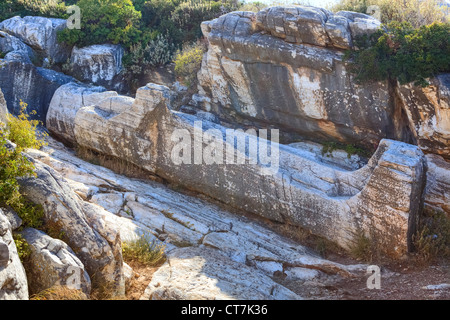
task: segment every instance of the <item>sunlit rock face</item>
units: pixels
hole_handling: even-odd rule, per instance
[[[400,105],[407,115],[409,121],[408,123],[410,127],[418,146],[425,152],[440,155],[450,161],[450,74],[446,74],[441,74],[430,80],[430,85],[426,87],[420,87],[413,84],[403,85],[397,85],[396,92]]]
[[[243,132],[245,151],[225,139],[226,128],[193,115],[175,111],[171,107],[171,92],[167,87],[151,84],[137,90],[136,99],[120,96],[112,96],[97,100],[95,104],[79,108],[73,117],[59,118],[63,122],[69,122],[61,127],[73,127],[71,140],[76,144],[103,154],[122,159],[172,182],[204,194],[238,208],[275,221],[302,226],[347,248],[351,248],[361,232],[376,240],[387,254],[400,257],[411,249],[411,239],[416,227],[417,217],[421,208],[423,188],[425,184],[425,158],[419,147],[392,140],[382,140],[376,152],[366,165],[357,170],[344,170],[342,166],[325,163],[318,158],[313,158],[300,145],[295,148],[272,142],[271,147],[277,148],[276,167],[268,167],[256,161],[252,162],[254,156],[261,158],[261,150],[255,155],[249,153],[251,136]],[[248,160],[242,164],[228,164],[214,160],[208,163],[205,156],[196,164],[196,142],[211,147],[208,140],[198,140],[199,131],[203,138],[214,133],[223,144],[216,151],[230,150],[234,158],[242,157]],[[174,132],[185,133],[194,140],[183,147],[183,154],[194,155],[194,162],[179,162],[177,151],[180,146],[178,139],[174,139]],[[58,134],[58,128],[48,127],[53,133]],[[47,122],[51,124],[53,120],[48,118]]]
[[[72,54],[70,60],[71,72],[76,78],[82,81],[104,86],[112,88],[116,86],[115,90],[121,90],[120,78],[118,82],[118,77],[123,68],[122,65],[122,59],[124,54],[124,50],[120,45],[104,44],[102,45],[94,45],[81,48],[73,47]]]
[[[389,138],[418,145],[424,152],[438,154],[449,160],[450,154],[449,74],[442,74],[430,79],[430,86],[423,88],[411,84],[403,85],[388,81],[357,84],[348,69],[349,65],[344,59],[344,50],[353,49],[356,37],[375,32],[380,26],[380,22],[368,15],[353,12],[343,11],[334,14],[324,9],[305,6],[279,6],[264,9],[257,13],[247,12],[233,12],[211,21],[203,22],[202,30],[209,43],[209,48],[203,59],[202,67],[199,73],[199,94],[195,99],[204,101],[197,106],[217,115],[222,119],[256,125],[270,125],[281,129],[292,141],[299,137],[306,137],[318,141],[337,141],[349,144],[355,143],[373,150],[382,138]]]
[[[0,30],[5,32],[19,39],[32,48],[40,52],[46,57],[57,63],[65,63],[70,56],[71,48],[57,41],[57,32],[66,28],[67,21],[63,19],[49,18],[34,16],[27,16],[22,18],[18,16],[0,22]]]
[[[336,140],[348,143],[357,143],[373,148],[381,138],[399,138],[407,134],[394,121],[395,107],[391,98],[388,82],[379,82],[363,85],[356,85],[343,60],[343,49],[352,48],[352,40],[357,34],[374,32],[380,25],[378,21],[367,15],[345,12],[335,14],[319,8],[294,6],[268,8],[257,13],[245,12],[234,12],[202,24],[202,31],[209,41],[209,49],[203,60],[202,68],[199,74],[199,89],[201,94],[210,98],[212,102],[206,107],[224,118],[239,118],[280,127],[285,131],[320,140]]]

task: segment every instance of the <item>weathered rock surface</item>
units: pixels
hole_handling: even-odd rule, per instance
[[[207,195],[230,205],[273,220],[302,226],[347,248],[353,246],[358,234],[362,232],[375,241],[392,256],[402,256],[408,251],[420,207],[425,175],[424,169],[425,159],[423,153],[417,147],[394,141],[383,140],[367,165],[356,171],[348,171],[322,163],[303,154],[302,150],[272,143],[272,147],[279,151],[279,162],[273,174],[266,174],[267,169],[255,160],[256,165],[246,162],[240,165],[225,165],[224,160],[208,162],[202,158],[198,164],[175,164],[172,153],[180,142],[171,135],[177,128],[197,140],[196,134],[208,132],[219,135],[222,151],[231,147],[232,154],[249,159],[259,155],[243,154],[234,145],[228,145],[224,139],[225,128],[203,120],[203,128],[195,127],[195,121],[201,120],[195,116],[169,110],[171,93],[165,86],[149,85],[139,89],[133,103],[121,103],[112,108],[110,101],[118,97],[107,98],[97,105],[79,109],[75,117],[73,140],[84,147],[125,160],[156,174],[170,181]],[[195,141],[187,144],[187,153],[194,156]],[[249,144],[252,138],[243,134],[244,144]],[[189,242],[195,242],[196,236],[191,234]],[[134,213],[133,202],[127,202]],[[203,140],[203,146],[208,144],[207,140]]]
[[[440,155],[450,161],[450,73],[438,75],[434,78],[430,79],[430,85],[424,88],[416,86],[412,84],[404,85],[398,85],[396,93],[399,98],[402,109],[406,112],[409,120],[409,126],[418,146],[427,153],[432,153]]]
[[[226,256],[210,248],[181,248],[171,252],[166,263],[153,275],[152,280],[141,299],[164,300],[278,300],[297,300],[302,298],[274,281],[270,277],[254,272],[252,268],[229,260]]]
[[[74,81],[74,79],[61,73],[48,69],[37,67],[30,63],[15,59],[21,57],[17,57],[12,60],[0,60],[0,87],[3,92],[10,113],[14,115],[18,115],[21,109],[20,100],[28,104],[27,110],[30,115],[33,110],[37,113],[30,117],[45,122],[47,111],[51,100],[55,91],[62,85]]]
[[[117,80],[117,77],[122,70],[122,58],[124,54],[123,48],[120,45],[105,44],[101,45],[96,45],[80,48],[74,47],[71,56],[70,61],[72,73],[77,79],[95,84],[104,86],[119,91],[121,90],[120,84]]]
[[[450,217],[450,163],[446,161],[440,156],[432,154],[426,155],[428,168],[427,173],[427,182],[425,194],[425,208],[430,210],[443,211]]]
[[[35,56],[32,49],[28,45],[24,44],[21,40],[5,32],[0,31],[0,52],[5,54],[14,53],[23,56],[24,61],[27,61],[31,63],[31,59]]]
[[[202,30],[209,43],[209,50],[204,56],[201,69],[198,74],[200,95],[205,103],[195,105],[214,113],[224,120],[258,126],[270,125],[282,129],[287,139],[293,141],[299,136],[322,142],[339,141],[348,144],[358,144],[374,151],[380,138],[388,138],[418,145],[424,152],[440,154],[449,160],[450,155],[449,92],[449,74],[442,74],[431,80],[431,86],[424,88],[385,81],[357,85],[348,69],[348,62],[344,62],[342,49],[352,48],[355,37],[372,33],[380,28],[380,22],[366,14],[344,11],[334,14],[319,8],[299,6],[278,6],[264,9],[257,13],[245,12],[233,12],[202,24]]]
[[[29,290],[33,294],[39,293],[40,291],[48,289],[54,286],[66,286],[72,289],[82,290],[85,294],[89,296],[91,289],[91,281],[82,263],[68,245],[61,240],[55,239],[38,230],[31,228],[26,228],[20,233],[30,246],[31,253],[26,263],[26,267],[29,286]]]
[[[59,87],[55,92],[50,102],[47,116],[46,127],[51,131],[58,132],[58,136],[69,142],[76,142],[73,140],[74,134],[73,132],[75,116],[80,108],[97,104],[104,99],[108,97],[118,96],[117,92],[110,91],[106,92],[104,87],[91,87],[73,82],[70,82]]]
[[[120,209],[128,208],[127,218],[115,215],[91,203],[85,202],[88,206],[95,207],[92,217],[99,224],[109,224],[119,231],[123,241],[132,240],[144,233],[156,241],[162,241],[166,247],[165,252],[170,258],[173,254],[190,256],[185,266],[193,271],[200,269],[191,263],[201,261],[210,266],[217,266],[222,263],[228,266],[223,273],[219,268],[204,275],[194,273],[185,280],[179,278],[178,285],[168,280],[166,297],[201,295],[205,299],[215,299],[218,292],[231,298],[236,299],[243,296],[245,291],[255,293],[247,296],[251,299],[262,296],[272,299],[284,297],[288,294],[293,298],[291,293],[268,278],[280,274],[293,281],[316,281],[313,286],[319,286],[323,283],[333,283],[343,277],[354,277],[365,273],[366,265],[344,265],[323,259],[304,247],[288,239],[273,232],[261,223],[239,215],[233,214],[218,206],[200,198],[176,192],[157,182],[132,179],[118,175],[105,168],[88,163],[78,158],[60,144],[50,139],[50,147],[43,151],[33,151],[33,157],[47,164],[62,174],[67,180],[92,190],[93,196],[104,194],[121,194],[126,203]],[[189,290],[190,279],[206,278],[210,286],[193,290]],[[238,274],[242,269],[253,273],[252,281],[244,281],[239,277],[230,277],[227,273]],[[229,282],[226,287],[241,288],[236,291],[222,292],[220,288],[213,286],[214,279],[223,284],[226,278]],[[165,265],[160,278],[162,285],[167,281],[164,277],[171,265]],[[154,286],[150,286],[144,298],[148,299],[150,294],[156,298],[153,294]],[[190,246],[190,250],[176,249],[182,247]],[[176,270],[180,270],[184,265],[177,264]],[[272,287],[277,289],[270,295]],[[306,296],[310,289],[304,289]],[[184,290],[174,292],[176,288]],[[260,283],[259,278],[265,280]]]
[[[82,201],[70,188],[61,176],[54,170],[39,161],[35,160],[37,178],[21,178],[19,182],[26,197],[33,202],[42,205],[44,212],[44,223],[62,232],[67,243],[84,265],[92,280],[111,289],[113,293],[122,294],[124,289],[121,250],[116,246],[120,241],[120,234],[110,231],[107,235],[104,229],[96,229],[97,225],[92,225]]]
[[[27,276],[20,260],[14,240],[13,241],[11,226],[7,218],[0,208],[0,300],[28,300],[29,297],[28,292]]]
[[[18,38],[26,44],[34,49],[42,52],[48,58],[57,63],[63,63],[69,58],[71,48],[65,45],[58,43],[57,38],[57,32],[66,28],[66,20],[63,19],[47,18],[35,16],[27,16],[22,18],[18,16],[0,22],[0,30]]]
[[[8,113],[6,101],[4,98],[4,97],[3,93],[0,88],[0,123],[6,124],[7,120],[7,115]]]
[[[224,119],[232,121],[247,121],[260,126],[268,123],[291,134],[291,140],[296,134],[318,140],[328,141],[332,140],[363,145],[372,149],[381,138],[401,139],[408,136],[408,132],[394,123],[395,106],[391,101],[388,82],[380,82],[364,85],[357,85],[348,71],[341,49],[351,46],[353,35],[365,26],[380,25],[370,16],[353,17],[344,13],[334,15],[320,8],[297,6],[267,8],[256,14],[249,12],[233,12],[211,21],[203,23],[202,29],[209,42],[209,49],[203,58],[202,67],[198,75],[200,94],[212,100],[205,107],[206,111],[212,111]]]

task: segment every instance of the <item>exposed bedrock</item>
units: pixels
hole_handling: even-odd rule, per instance
[[[8,108],[11,114],[16,115],[20,113],[22,107],[20,102],[23,101],[28,105],[27,110],[31,117],[45,122],[46,115],[49,105],[54,93],[61,85],[74,81],[72,77],[63,74],[52,70],[34,66],[31,62],[23,61],[20,59],[25,56],[19,52],[18,56],[11,57],[11,59],[0,59],[0,87],[3,92]],[[32,114],[32,110],[37,113]]]
[[[209,50],[204,56],[201,69],[198,75],[199,81],[200,107],[230,121],[245,121],[256,125],[269,124],[284,131],[291,140],[299,136],[319,141],[338,141],[348,144],[358,144],[374,151],[380,139],[388,138],[418,145],[424,152],[440,154],[449,159],[449,118],[448,109],[449,86],[448,73],[431,80],[431,87],[419,88],[412,85],[401,86],[396,83],[387,81],[357,84],[343,57],[345,49],[353,48],[353,41],[356,36],[371,33],[380,28],[380,22],[367,15],[344,11],[334,14],[320,8],[297,6],[267,8],[257,13],[245,12],[233,12],[202,24],[202,30],[209,43]]]
[[[65,127],[73,127],[72,142],[90,149],[125,160],[173,182],[215,198],[232,206],[273,220],[302,226],[347,248],[353,247],[358,236],[362,233],[376,241],[386,253],[395,256],[402,256],[411,249],[411,237],[414,232],[422,202],[422,192],[425,182],[425,158],[419,147],[392,140],[383,140],[367,165],[355,171],[349,171],[311,158],[302,149],[271,143],[271,161],[265,165],[261,164],[262,150],[255,155],[248,150],[256,141],[252,135],[236,132],[238,143],[225,140],[226,127],[200,119],[193,115],[170,110],[171,91],[166,87],[150,84],[137,91],[136,99],[117,96],[106,98],[90,106],[80,106],[73,118],[47,119],[48,124],[69,121]],[[245,159],[244,164],[224,164],[225,154],[232,155],[234,159]],[[207,152],[224,155],[222,159],[207,156]],[[58,128],[49,126],[49,130],[58,135]],[[245,151],[238,146],[241,140],[247,147]],[[203,157],[198,158],[198,147],[204,151]],[[189,137],[180,144],[180,134]],[[60,114],[64,114],[64,106],[59,105]],[[260,137],[258,147],[266,141]]]
[[[416,86],[412,84],[404,85],[398,85],[396,89],[396,96],[401,107],[407,115],[409,126],[419,147],[425,152],[440,155],[450,161],[450,73],[445,74],[441,74],[430,80],[430,85],[424,88]]]
[[[38,160],[33,160],[37,177],[20,178],[19,183],[23,194],[31,201],[42,206],[44,211],[44,225],[63,234],[65,241],[80,261],[72,261],[73,266],[81,270],[81,263],[85,268],[91,279],[98,286],[109,288],[112,294],[120,295],[124,293],[124,283],[122,267],[121,242],[119,234],[103,226],[92,218],[92,208],[87,206],[83,202],[69,186],[67,182],[54,170]],[[83,281],[83,290],[88,291],[87,283]],[[49,284],[48,280],[40,284]]]
[[[8,115],[7,105],[2,92],[0,88],[0,123],[1,123],[5,124],[7,121],[7,113]]]
[[[70,57],[71,47],[58,43],[57,38],[57,32],[66,28],[66,20],[62,19],[49,18],[34,16],[27,16],[22,18],[17,16],[0,22],[0,31],[3,31],[19,39],[37,51],[42,53],[43,56],[48,58],[57,63],[64,63]]]
[[[242,118],[259,123],[268,123],[285,131],[319,140],[335,140],[347,143],[356,143],[373,148],[381,138],[401,138],[409,134],[394,124],[395,107],[391,100],[388,81],[357,86],[343,59],[343,47],[349,48],[355,33],[377,29],[380,24],[370,16],[363,15],[359,18],[329,12],[318,8],[297,6],[299,7],[273,7],[256,13],[246,12],[234,12],[202,24],[203,33],[209,39],[209,49],[204,57],[199,77],[199,93],[211,99],[211,103],[205,107],[223,118]]]
[[[29,296],[28,291],[28,287],[27,276],[24,268],[20,260],[16,245],[12,235],[13,228],[8,218],[0,208],[0,300],[28,300]]]

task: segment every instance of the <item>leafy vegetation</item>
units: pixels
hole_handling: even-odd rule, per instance
[[[20,259],[22,263],[31,255],[31,250],[27,241],[23,238],[21,234],[15,232],[13,236],[17,251]]]
[[[342,0],[331,9],[335,12],[343,10],[363,13],[367,13],[369,6],[378,6],[381,22],[387,24],[393,21],[404,22],[408,22],[414,27],[418,27],[428,25],[434,22],[449,22],[449,8],[439,4],[443,1],[431,0]]]
[[[64,17],[66,13],[66,8],[65,4],[74,1],[49,0],[2,0],[0,3],[0,21],[16,16],[36,15],[48,17]]]
[[[26,200],[20,192],[19,184],[16,178],[35,176],[33,163],[22,153],[27,148],[32,148],[39,149],[45,144],[37,133],[37,128],[39,121],[29,119],[30,115],[26,114],[26,104],[21,101],[22,110],[18,117],[8,116],[8,123],[0,128],[0,207],[11,207],[22,218],[24,225],[35,228],[39,228],[42,223],[43,211],[42,207],[34,204]],[[16,146],[14,148],[7,143],[11,140]]]
[[[129,48],[132,44],[145,39],[148,35],[139,30],[139,23],[142,16],[140,12],[135,9],[131,0],[80,0],[75,4],[80,7],[81,13],[81,29],[64,29],[58,36],[58,40],[71,45],[76,45],[80,47],[89,45],[109,42],[115,44],[121,43],[124,47]]]
[[[190,45],[184,47],[183,50],[178,52],[176,56],[174,61],[175,65],[175,72],[183,84],[189,87],[194,85],[197,81],[197,74],[201,67],[202,59],[203,55],[206,51],[206,46],[200,42]]]
[[[350,71],[354,73],[356,81],[360,82],[371,81],[397,80],[402,84],[413,82],[417,85],[425,86],[429,84],[427,79],[441,72],[450,72],[450,23],[436,23],[418,28],[413,28],[409,22],[391,22],[384,28],[369,36],[365,35],[356,40],[356,46],[360,49],[347,52],[346,58],[352,61]]]

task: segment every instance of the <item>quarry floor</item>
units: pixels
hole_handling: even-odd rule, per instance
[[[379,266],[381,272],[379,289],[368,289],[367,282],[370,275],[362,274],[352,277],[323,277],[318,281],[297,281],[285,279],[285,275],[281,273],[274,273],[271,279],[307,300],[450,300],[450,261],[441,259],[431,262],[421,262],[413,255],[401,261],[393,261],[384,259],[374,259],[370,262],[355,258],[349,253],[322,239],[317,238],[298,227],[275,223],[263,218],[237,211],[202,195],[176,188],[171,191],[184,196],[194,197],[200,201],[208,202],[230,213],[238,215],[255,222],[255,225],[262,225],[277,234],[311,250],[326,260],[345,265],[353,265],[362,264]],[[135,274],[127,290],[125,300],[138,300],[143,294],[151,280],[154,273],[159,269],[160,265],[149,267],[134,261],[126,261],[132,268]],[[60,149],[61,155],[67,155],[63,159],[74,159],[66,149],[52,143],[56,150]],[[93,166],[81,160],[83,166]],[[429,286],[438,286],[439,284],[444,286],[434,288]]]

